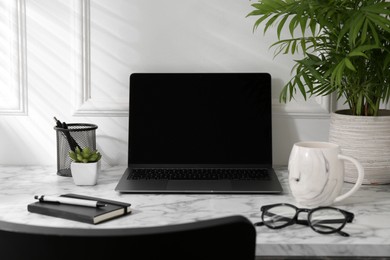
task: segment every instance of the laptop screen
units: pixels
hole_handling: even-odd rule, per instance
[[[266,73],[135,73],[130,76],[130,105],[129,128],[129,164],[255,164],[272,165],[271,91],[271,76]]]

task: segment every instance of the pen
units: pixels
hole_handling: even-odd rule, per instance
[[[74,151],[77,146],[80,150],[81,148],[76,141],[70,134],[69,131],[65,131],[63,130],[68,130],[68,125],[64,122],[62,122],[55,117],[54,118],[54,119],[56,123],[56,127],[62,129],[60,131],[65,138],[67,139],[69,146],[72,151]]]
[[[74,205],[92,207],[102,207],[107,205],[98,201],[88,200],[74,198],[60,197],[54,196],[40,195],[42,196],[35,195],[33,199],[37,199],[41,202],[52,202],[56,203]]]

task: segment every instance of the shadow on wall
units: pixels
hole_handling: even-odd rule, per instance
[[[273,113],[272,117],[273,129],[273,165],[287,165],[290,152],[292,146],[299,138],[297,127],[294,122],[290,117],[284,114],[275,113],[276,106],[282,105],[279,102],[279,95],[282,88],[285,83],[282,79],[278,78],[272,78],[272,97]]]
[[[295,123],[296,122],[287,116],[273,115],[273,165],[287,165],[290,152],[293,144],[299,140],[299,135]]]
[[[288,115],[277,115],[273,114],[273,143],[274,165],[287,165],[289,157],[293,144],[297,142],[304,141],[328,141],[329,125],[329,119],[298,118]]]
[[[102,168],[115,166],[118,165],[127,165],[128,147],[128,143],[125,141],[111,136],[105,135],[97,135],[97,149],[101,152],[102,156]]]
[[[273,114],[273,161],[275,165],[287,165],[291,150],[294,143],[302,141],[328,141],[329,127],[330,118],[325,109],[314,100],[308,101],[304,104],[309,104],[308,107],[299,108],[301,104],[296,101],[290,101],[294,104],[289,108],[289,104],[280,103],[279,100],[280,91],[286,82],[279,78],[274,77],[272,81]],[[316,116],[312,116],[319,113],[322,115]],[[298,97],[298,99],[303,99],[303,97]]]

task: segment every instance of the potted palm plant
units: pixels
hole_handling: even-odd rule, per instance
[[[252,4],[253,10],[247,16],[258,16],[253,27],[255,31],[260,24],[264,24],[264,33],[268,31],[271,26],[276,26],[276,33],[278,40],[272,45],[275,49],[275,55],[301,53],[303,58],[296,60],[292,71],[293,77],[283,88],[280,94],[280,102],[290,101],[297,92],[302,94],[305,99],[311,96],[317,96],[334,94],[338,100],[343,98],[350,109],[335,112],[331,114],[329,141],[338,143],[345,154],[355,157],[364,165],[366,175],[364,183],[390,183],[390,111],[382,109],[390,101],[390,2],[383,0],[259,0]],[[346,180],[354,183],[356,179],[353,167],[346,164]],[[291,38],[281,39],[283,29],[287,29]]]
[[[81,149],[77,146],[74,151],[70,151],[69,154],[70,158],[74,161],[71,162],[71,171],[74,182],[77,185],[94,185],[97,183],[97,179],[100,172],[101,164],[100,165],[101,154],[97,150],[93,150],[88,147]]]

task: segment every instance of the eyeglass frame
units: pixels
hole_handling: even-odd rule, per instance
[[[340,230],[345,227],[346,223],[351,223],[354,218],[354,214],[345,210],[333,207],[327,206],[317,207],[312,209],[304,208],[299,208],[291,204],[287,203],[278,203],[276,204],[265,205],[260,208],[260,210],[262,213],[261,217],[262,221],[254,223],[255,226],[262,226],[264,225],[272,229],[280,229],[290,225],[299,224],[309,226],[313,230],[318,233],[323,234],[330,234],[337,233],[345,237],[349,237],[349,234]],[[316,229],[312,224],[310,220],[313,213],[319,210],[324,210],[328,209],[337,211],[341,213],[345,217],[344,221],[340,227],[338,228],[327,227],[332,229],[332,231],[324,231]],[[267,211],[272,208],[277,206],[288,206],[292,208],[296,211],[295,215],[286,223],[280,226],[274,226],[268,225],[266,221],[264,221],[264,216]],[[299,220],[298,215],[302,212],[308,213],[307,220]]]

